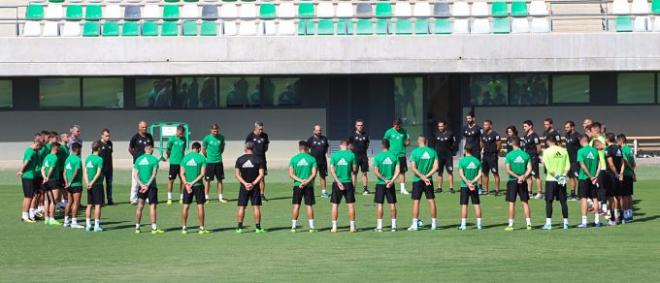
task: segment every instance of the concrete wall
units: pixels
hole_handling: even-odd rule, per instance
[[[660,37],[655,33],[615,33],[569,34],[553,33],[549,34],[415,36],[338,36],[282,37],[278,36],[230,37],[82,38],[0,38],[0,76],[97,75],[161,75],[226,74],[318,74],[427,73],[524,72],[601,71],[660,70]]]
[[[656,123],[660,120],[660,106],[578,106],[538,107],[534,106],[528,107],[474,107],[478,121],[489,119],[494,122],[495,130],[504,136],[506,126],[515,125],[521,133],[523,121],[528,119],[534,122],[536,131],[539,135],[543,130],[543,120],[548,117],[554,119],[555,127],[563,133],[563,123],[568,120],[574,120],[579,132],[582,132],[581,125],[583,119],[589,117],[606,125],[608,131],[616,133],[623,133],[629,136],[660,135],[660,124]],[[464,108],[462,113],[467,113],[470,109]]]

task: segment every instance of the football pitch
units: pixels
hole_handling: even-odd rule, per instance
[[[118,205],[103,208],[102,224],[107,231],[98,233],[47,226],[42,223],[24,224],[19,221],[19,211],[22,192],[12,172],[0,172],[0,267],[0,282],[62,281],[147,281],[282,282],[315,281],[319,282],[434,281],[527,281],[660,282],[660,208],[657,204],[660,199],[660,179],[657,166],[646,166],[639,169],[639,181],[635,186],[635,219],[633,223],[611,227],[561,230],[559,226],[561,219],[559,204],[555,204],[554,231],[544,231],[540,229],[545,219],[544,200],[531,200],[534,230],[524,230],[524,218],[518,205],[515,232],[504,232],[507,220],[504,196],[482,196],[484,230],[476,230],[471,207],[468,231],[458,231],[459,213],[458,194],[441,193],[437,197],[440,230],[436,231],[426,229],[415,232],[404,231],[410,224],[410,197],[399,195],[399,231],[376,233],[373,195],[357,197],[358,233],[348,233],[348,223],[345,204],[340,207],[340,233],[330,233],[330,206],[327,199],[321,198],[317,186],[316,225],[319,233],[307,233],[307,217],[302,212],[299,222],[304,227],[296,233],[290,233],[291,185],[284,170],[274,170],[269,176],[267,194],[271,201],[264,203],[262,224],[269,232],[265,234],[255,234],[251,210],[246,215],[247,234],[234,234],[237,187],[233,177],[228,178],[225,194],[231,201],[222,205],[215,200],[207,204],[207,226],[213,233],[206,235],[196,235],[196,212],[193,207],[189,218],[190,234],[180,234],[180,204],[165,205],[166,196],[164,172],[159,175],[159,226],[167,232],[161,235],[133,234],[135,208],[128,203],[128,172],[118,171],[115,178],[115,200]],[[580,223],[579,202],[569,202],[571,227]],[[428,225],[430,221],[427,206],[423,201],[420,218]],[[389,229],[389,215],[386,210],[384,224]],[[149,223],[146,213],[142,224]],[[149,231],[148,225],[143,225],[143,231]]]

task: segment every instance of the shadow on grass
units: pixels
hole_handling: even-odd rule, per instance
[[[660,215],[653,215],[655,216],[650,216],[642,218],[635,218],[633,223],[638,222],[646,222],[655,220],[659,218],[660,218]]]

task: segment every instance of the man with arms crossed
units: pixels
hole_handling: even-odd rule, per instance
[[[309,225],[309,232],[315,232],[314,223],[314,218],[313,205],[315,204],[314,189],[314,181],[317,171],[317,167],[316,160],[313,156],[309,154],[309,144],[305,141],[299,141],[298,145],[299,149],[299,153],[293,156],[290,161],[288,170],[290,178],[294,180],[292,200],[292,205],[293,205],[291,217],[292,221],[291,232],[296,232],[297,222],[299,216],[300,206],[304,197]]]
[[[407,231],[418,231],[418,225],[420,202],[423,193],[428,201],[431,218],[431,230],[437,230],[437,210],[433,185],[432,181],[432,177],[438,169],[437,155],[435,151],[426,145],[426,138],[420,135],[417,139],[417,143],[418,147],[413,150],[411,154],[411,169],[413,173],[413,190],[411,196],[413,201],[412,210],[412,223]]]
[[[382,151],[374,157],[374,173],[377,178],[375,190],[375,196],[374,201],[377,206],[377,226],[375,229],[376,232],[382,232],[383,224],[383,205],[386,198],[389,205],[390,205],[391,223],[391,231],[395,232],[397,228],[397,223],[396,194],[395,183],[399,173],[398,157],[390,152],[389,151],[390,143],[386,140],[382,140],[381,149]]]

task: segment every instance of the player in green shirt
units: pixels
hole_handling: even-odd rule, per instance
[[[82,162],[80,156],[82,146],[78,142],[71,145],[71,155],[68,156],[65,161],[64,168],[65,173],[63,174],[64,182],[64,188],[67,194],[67,200],[64,211],[64,227],[79,229],[85,228],[77,223],[78,208],[80,204],[80,200],[82,189]]]
[[[317,165],[315,157],[309,154],[310,146],[307,141],[298,141],[299,153],[293,156],[289,163],[288,170],[290,178],[294,180],[292,202],[293,205],[291,217],[292,221],[291,232],[296,232],[297,222],[299,215],[300,206],[303,198],[304,198],[307,211],[310,232],[315,232],[314,223],[314,218],[313,205],[315,204],[314,189],[314,182],[317,172]]]
[[[623,221],[628,222],[633,221],[632,199],[634,182],[636,182],[636,164],[635,157],[630,146],[627,145],[627,137],[623,134],[619,134],[617,137],[617,143],[621,148],[623,159],[623,163],[624,169],[622,187],[621,193],[622,195],[623,217]]]
[[[170,137],[167,143],[165,154],[165,159],[169,160],[169,169],[167,191],[167,205],[172,205],[172,194],[174,182],[180,175],[181,161],[185,154],[187,143],[184,136],[185,130],[184,125],[179,125],[176,130],[176,134]],[[180,179],[179,189],[180,195],[179,201],[182,202],[183,194],[182,188],[184,183],[182,179]]]
[[[338,208],[342,198],[345,198],[347,204],[350,223],[350,233],[357,232],[355,224],[355,210],[354,206],[355,198],[355,191],[354,186],[357,169],[357,163],[354,153],[348,150],[348,141],[344,139],[340,143],[340,150],[333,153],[330,159],[330,172],[335,181],[333,182],[330,202],[332,203],[331,217],[332,219],[332,227],[331,232],[336,234],[337,230]]]
[[[67,199],[68,193],[63,189],[64,185],[64,175],[65,171],[64,168],[64,164],[66,160],[70,154],[70,149],[69,151],[68,143],[69,139],[68,134],[62,132],[59,137],[60,148],[58,152],[58,163],[57,165],[59,169],[61,177],[60,178],[60,184],[62,188],[61,192],[58,192],[58,197],[59,203],[56,208],[64,209],[67,203],[68,197]]]
[[[182,159],[180,169],[180,177],[184,184],[184,192],[182,196],[182,234],[187,234],[187,223],[189,207],[192,202],[193,197],[196,199],[198,215],[199,229],[198,234],[207,234],[210,232],[205,229],[205,210],[204,205],[206,200],[203,183],[203,179],[205,175],[206,163],[206,158],[200,153],[201,145],[199,142],[194,142],[191,147],[191,152],[189,153]]]
[[[529,199],[529,193],[526,181],[532,171],[532,167],[529,154],[520,149],[520,138],[516,136],[512,136],[508,141],[512,149],[505,155],[505,166],[506,170],[509,175],[509,180],[507,183],[507,191],[506,200],[509,204],[508,211],[508,225],[505,229],[505,231],[514,231],[515,207],[516,198],[519,197],[521,201],[526,221],[526,226],[527,230],[532,230],[531,219],[531,211],[528,203]]]
[[[543,163],[546,170],[546,190],[545,194],[546,206],[546,223],[543,227],[544,230],[552,230],[552,220],[553,202],[555,199],[559,201],[561,205],[563,220],[563,229],[568,229],[568,212],[566,188],[567,175],[570,169],[570,162],[567,150],[564,148],[557,145],[558,142],[553,135],[546,136],[546,142],[548,146],[543,152]]]
[[[58,159],[57,155],[59,150],[59,143],[56,141],[50,144],[50,153],[44,158],[41,170],[41,175],[43,179],[43,184],[45,191],[46,199],[45,212],[45,219],[44,223],[48,225],[61,225],[61,223],[54,218],[56,202],[57,200],[57,193],[61,187],[61,173],[58,166]]]
[[[223,197],[223,186],[224,172],[222,156],[225,148],[225,137],[219,133],[219,124],[213,124],[210,129],[210,134],[205,137],[202,141],[202,153],[206,158],[205,181],[205,190],[206,198],[209,199],[210,185],[214,178],[217,179],[217,185],[218,199],[220,203],[224,203],[228,202]]]
[[[591,199],[595,208],[601,207],[597,196],[597,191],[599,188],[598,182],[599,160],[597,149],[589,145],[590,144],[588,136],[585,135],[580,137],[580,145],[582,146],[577,153],[577,159],[580,169],[578,175],[578,195],[581,203],[581,223],[577,228],[586,228],[587,226],[588,199]],[[599,215],[598,211],[595,211],[594,224],[596,227],[600,227]],[[596,143],[600,143],[600,141],[596,141]]]
[[[382,232],[383,222],[383,205],[386,198],[390,206],[391,224],[391,231],[396,231],[397,227],[396,217],[397,218],[395,182],[399,174],[399,170],[398,157],[389,151],[390,143],[388,140],[381,140],[381,152],[374,157],[374,173],[377,178],[375,190],[375,196],[374,201],[377,206],[377,226],[375,229],[376,232]]]
[[[138,183],[139,190],[137,195],[138,199],[136,211],[136,216],[135,233],[137,234],[141,233],[140,226],[145,200],[149,202],[150,210],[151,234],[161,234],[165,232],[157,227],[157,215],[158,191],[156,181],[159,165],[159,160],[152,155],[153,151],[153,145],[147,144],[144,148],[145,154],[137,158],[134,164],[134,169],[136,169],[133,177],[135,178]]]
[[[22,204],[21,219],[24,223],[35,223],[34,218],[34,210],[31,206],[33,200],[35,196],[36,190],[41,184],[37,184],[35,181],[35,171],[38,165],[38,150],[42,147],[40,134],[35,134],[31,145],[25,150],[21,168],[17,173],[17,177],[21,178],[24,196]]]
[[[94,142],[92,145],[92,154],[87,157],[83,169],[83,177],[87,191],[86,223],[85,230],[87,231],[102,232],[103,230],[100,225],[101,207],[103,204],[103,197],[104,197],[102,176],[103,160],[99,155],[100,146],[99,142]],[[91,220],[92,206],[94,209],[94,225],[92,229]]]
[[[438,171],[438,163],[436,151],[426,145],[426,138],[421,135],[417,139],[417,143],[418,147],[413,150],[411,154],[411,169],[413,173],[413,188],[411,196],[413,202],[412,207],[412,223],[407,231],[418,231],[418,226],[420,201],[423,193],[426,197],[429,207],[432,222],[431,225],[431,230],[437,230],[437,224],[436,220],[437,216],[437,209],[435,201],[435,197],[432,176]]]
[[[407,131],[402,128],[402,122],[399,118],[393,121],[393,127],[387,130],[384,135],[383,139],[390,141],[390,151],[398,156],[398,162],[400,170],[399,179],[401,193],[405,195],[409,194],[405,186],[405,174],[407,170],[406,148],[410,143],[410,137]]]
[[[481,212],[478,185],[483,173],[481,169],[481,161],[472,155],[473,149],[473,144],[466,144],[464,148],[465,156],[458,162],[459,176],[461,180],[461,193],[459,202],[461,207],[461,223],[458,229],[463,231],[467,229],[467,222],[468,210],[467,206],[470,199],[474,207],[477,222],[476,227],[480,230],[482,229]]]

